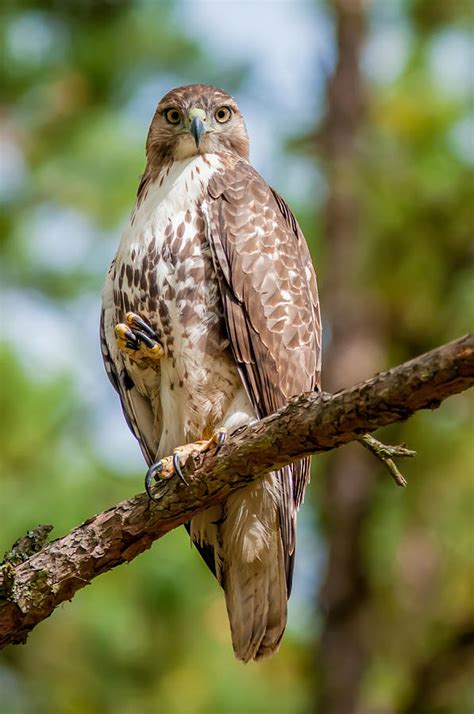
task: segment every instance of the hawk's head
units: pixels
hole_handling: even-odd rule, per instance
[[[224,91],[213,86],[201,84],[193,84],[173,89],[161,99],[152,121],[148,135],[146,148],[149,161],[157,165],[169,159],[180,160],[199,154],[227,151],[233,152],[246,159],[248,158],[248,136],[244,120],[234,99]]]

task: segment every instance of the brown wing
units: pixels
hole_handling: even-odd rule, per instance
[[[210,241],[219,277],[225,317],[233,352],[244,384],[257,415],[262,418],[285,405],[291,396],[320,388],[321,327],[316,279],[306,242],[292,213],[281,197],[269,187],[254,169],[244,161],[238,161],[235,165],[212,178],[209,187],[209,201],[206,208]],[[309,476],[309,460],[305,459],[279,472],[283,494],[280,518],[287,559],[287,577],[290,587],[295,543],[295,513],[301,503]]]
[[[100,322],[100,337],[101,351],[104,364],[109,379],[119,396],[122,408],[127,424],[138,441],[148,466],[155,461],[160,435],[160,431],[153,417],[153,413],[150,401],[139,392],[126,370],[123,358],[115,343],[114,330],[116,319],[116,314],[113,296],[112,276],[115,270],[113,262],[103,293],[103,301]]]

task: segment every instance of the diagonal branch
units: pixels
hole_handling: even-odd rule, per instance
[[[151,546],[153,542],[200,511],[223,501],[233,492],[270,470],[282,467],[303,456],[336,448],[380,427],[406,419],[418,410],[436,408],[446,398],[474,385],[474,333],[447,344],[360,384],[332,395],[313,393],[294,398],[284,409],[233,434],[218,452],[214,451],[196,460],[191,474],[186,473],[190,483],[187,488],[177,479],[170,480],[162,500],[152,503],[143,492],[91,518],[65,536],[46,545],[37,552],[23,557],[15,548],[14,558],[7,559],[2,568],[0,584],[0,645],[25,642],[30,630],[51,614],[54,609],[99,575],[132,559]],[[34,543],[34,533],[27,540]]]

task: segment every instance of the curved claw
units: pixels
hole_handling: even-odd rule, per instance
[[[156,332],[144,319],[132,312],[128,312],[126,315],[126,320],[129,326],[142,333],[141,340],[143,333],[149,337],[153,342],[158,341],[158,336]]]
[[[156,481],[160,479],[160,475],[163,470],[163,461],[159,459],[159,461],[151,465],[148,470],[145,477],[145,489],[150,499],[155,501],[160,500],[162,494],[157,497],[152,491],[152,487],[156,485]],[[183,483],[187,486],[189,485],[182,472],[179,454],[175,452],[172,457],[173,466],[174,472]],[[170,476],[168,476],[163,482],[164,485]]]
[[[128,326],[123,323],[120,323],[115,326],[115,333],[116,339],[125,344],[126,347],[135,351],[139,349],[139,339]]]
[[[218,447],[222,446],[225,442],[227,438],[227,430],[223,428],[219,429],[216,435],[216,442]]]
[[[155,480],[155,474],[159,474],[162,470],[163,466],[161,460],[150,466],[146,474],[145,479],[145,489],[148,495],[151,500],[159,500],[152,492],[152,487]]]
[[[180,458],[178,453],[174,452],[172,457],[173,461],[173,467],[176,474],[184,484],[188,486],[189,485],[185,478],[181,468]]]
[[[145,332],[135,328],[133,333],[137,343],[142,342],[149,348],[151,349],[157,344],[155,340],[151,339]]]

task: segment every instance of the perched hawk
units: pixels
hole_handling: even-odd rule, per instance
[[[120,397],[126,420],[139,442],[148,465],[159,470],[164,464],[156,461],[175,451],[174,469],[180,475],[179,458],[186,450],[176,448],[199,440],[201,450],[233,429],[269,414],[286,404],[290,396],[319,388],[321,331],[316,278],[303,234],[285,201],[261,177],[248,161],[248,138],[244,120],[234,99],[221,89],[199,84],[173,89],[161,100],[152,121],[146,144],[147,164],[138,188],[137,200],[104,286],[101,325],[102,351],[107,372]],[[302,502],[311,462],[307,459],[259,479],[221,504],[193,517],[188,529],[193,542],[224,589],[235,655],[242,660],[260,659],[276,651],[285,629],[295,553],[296,512]]]

